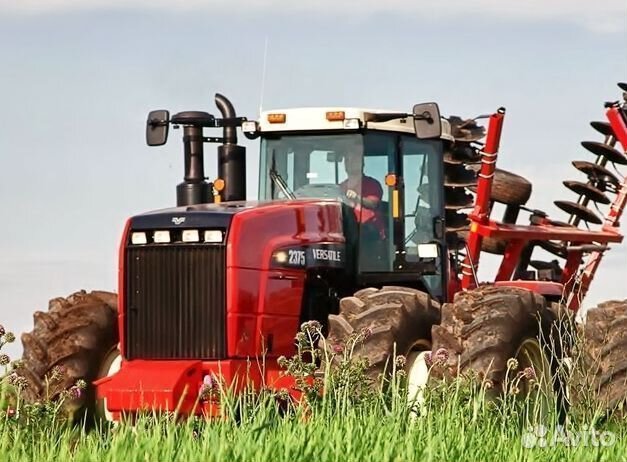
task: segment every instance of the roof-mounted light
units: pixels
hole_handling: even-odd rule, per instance
[[[345,112],[343,111],[328,111],[330,112],[326,112],[326,117],[327,121],[344,121],[345,117]]]
[[[268,122],[272,124],[277,123],[285,123],[286,121],[286,114],[284,113],[271,113],[267,115],[267,118]]]

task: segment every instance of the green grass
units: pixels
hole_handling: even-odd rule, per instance
[[[273,397],[247,398],[237,419],[226,418],[212,421],[192,420],[176,423],[166,417],[142,417],[134,425],[126,424],[85,432],[81,429],[58,425],[28,426],[6,418],[0,424],[0,460],[76,461],[232,461],[296,461],[397,460],[402,461],[463,460],[600,460],[617,461],[624,460],[627,453],[626,427],[612,420],[596,424],[597,431],[613,431],[615,443],[611,446],[578,445],[574,448],[560,442],[552,447],[550,433],[548,447],[525,448],[521,439],[525,426],[526,403],[513,400],[491,401],[483,398],[480,391],[458,382],[437,388],[429,394],[423,416],[413,418],[402,397],[402,389],[355,404],[346,401],[346,396],[331,396],[306,409],[300,408],[286,414],[280,412]],[[573,420],[568,424],[577,430],[589,422]],[[551,427],[551,422],[542,422]]]
[[[427,391],[425,403],[420,408],[408,406],[404,384],[404,371],[395,369],[400,357],[393,364],[392,381],[384,392],[365,385],[365,364],[350,359],[350,348],[346,348],[344,359],[332,370],[325,368],[325,380],[304,381],[318,368],[315,362],[322,350],[314,348],[310,331],[306,328],[297,336],[299,353],[290,359],[280,358],[284,367],[308,392],[306,405],[279,406],[281,393],[248,393],[236,396],[220,387],[210,399],[219,399],[225,412],[224,418],[209,420],[195,418],[177,419],[175,415],[142,415],[132,423],[105,424],[89,431],[63,423],[63,399],[72,399],[69,393],[37,405],[20,403],[20,390],[7,375],[0,382],[0,461],[220,461],[423,461],[440,460],[479,461],[484,460],[547,461],[568,460],[627,461],[627,425],[618,415],[609,417],[594,408],[594,404],[571,409],[566,426],[570,434],[560,431],[554,411],[536,418],[537,395],[521,398],[519,388],[525,387],[539,394],[536,379],[508,373],[504,386],[507,393],[497,398],[487,382],[464,376],[448,382],[434,382]],[[544,443],[529,447],[525,444],[532,423],[544,425],[548,431]],[[611,437],[611,445],[595,443],[588,428]],[[304,360],[304,352],[310,353],[309,360]]]

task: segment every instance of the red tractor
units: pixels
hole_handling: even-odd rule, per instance
[[[236,115],[230,101],[216,94],[220,118],[205,112],[150,112],[147,123],[147,141],[150,146],[164,145],[170,126],[183,129],[185,180],[177,186],[177,207],[137,215],[128,220],[119,249],[119,295],[101,292],[77,293],[67,299],[52,300],[49,312],[36,312],[34,331],[23,335],[24,360],[19,372],[28,380],[27,397],[35,400],[44,392],[44,379],[55,366],[64,365],[67,375],[54,394],[81,377],[94,385],[76,406],[97,407],[110,418],[147,409],[214,414],[220,402],[198,403],[198,391],[206,376],[217,377],[231,387],[292,388],[293,379],[282,375],[276,358],[294,354],[294,337],[303,321],[319,320],[331,351],[340,350],[349,335],[367,330],[368,334],[353,354],[368,360],[368,374],[375,378],[386,372],[395,355],[405,355],[411,383],[424,383],[426,353],[442,357],[440,374],[452,374],[469,369],[480,371],[497,386],[503,379],[508,358],[518,358],[519,368],[533,366],[549,387],[556,386],[551,377],[565,353],[546,346],[558,344],[560,313],[576,311],[609,244],[623,241],[617,225],[627,201],[627,181],[608,169],[608,163],[627,165],[627,105],[621,102],[607,103],[607,122],[592,122],[605,141],[581,143],[597,160],[572,162],[588,179],[564,183],[579,199],[555,203],[570,216],[566,222],[555,221],[541,211],[526,208],[532,186],[522,177],[495,168],[505,112],[502,108],[488,116],[487,131],[474,120],[441,117],[436,103],[417,104],[410,113],[350,108],[303,108],[264,112],[256,122]],[[245,149],[237,144],[238,128],[250,139],[260,138],[259,201],[246,201]],[[477,272],[481,250],[504,255],[493,283],[479,284]],[[218,143],[218,179],[208,182],[203,171],[204,143]],[[539,247],[555,255],[553,262],[533,259],[534,250]],[[496,201],[506,205],[501,223],[490,216]],[[222,128],[222,137],[206,137],[205,129]],[[603,217],[589,206],[609,205]],[[521,212],[529,215],[529,224],[519,224]],[[598,230],[589,230],[588,223],[600,225]]]

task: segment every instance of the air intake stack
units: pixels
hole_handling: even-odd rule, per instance
[[[215,202],[219,199],[229,201],[246,200],[246,179],[245,148],[237,145],[237,137],[236,130],[247,118],[237,117],[233,106],[227,98],[220,94],[215,94],[215,102],[223,118],[216,118],[210,113],[198,111],[188,111],[177,113],[170,118],[168,110],[151,111],[148,116],[146,138],[148,146],[159,146],[166,143],[170,124],[175,128],[183,127],[184,161],[184,181],[177,186],[177,206],[184,206]],[[204,143],[222,143],[218,148],[218,175],[221,184],[208,182],[204,173]],[[223,137],[204,137],[203,128],[217,128],[222,127]]]
[[[184,181],[177,186],[177,206],[185,206],[213,202],[213,195],[212,193],[213,185],[205,180],[204,171],[204,141],[202,123],[207,121],[214,120],[213,116],[205,112],[193,111],[189,111],[176,114],[172,118],[171,123],[183,126],[184,162]]]

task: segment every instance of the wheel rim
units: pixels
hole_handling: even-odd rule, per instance
[[[529,338],[524,340],[518,348],[514,357],[517,362],[516,376],[511,379],[518,382],[513,386],[520,387],[520,399],[532,399],[531,416],[533,420],[544,419],[550,414],[554,397],[553,378],[552,379],[551,369],[547,356],[539,342],[536,338]],[[535,386],[531,386],[530,380],[524,378],[519,380],[520,375],[528,368],[532,368],[535,375]]]
[[[98,375],[98,379],[112,376],[120,370],[122,359],[119,351],[116,347],[106,356]],[[113,422],[115,421],[113,414],[107,409],[106,398],[96,400],[96,415],[103,420]]]
[[[425,406],[425,389],[428,383],[429,375],[429,368],[426,362],[426,358],[430,351],[411,351],[407,357],[407,398],[408,402],[411,407],[411,414],[414,418],[420,415],[424,414]]]

